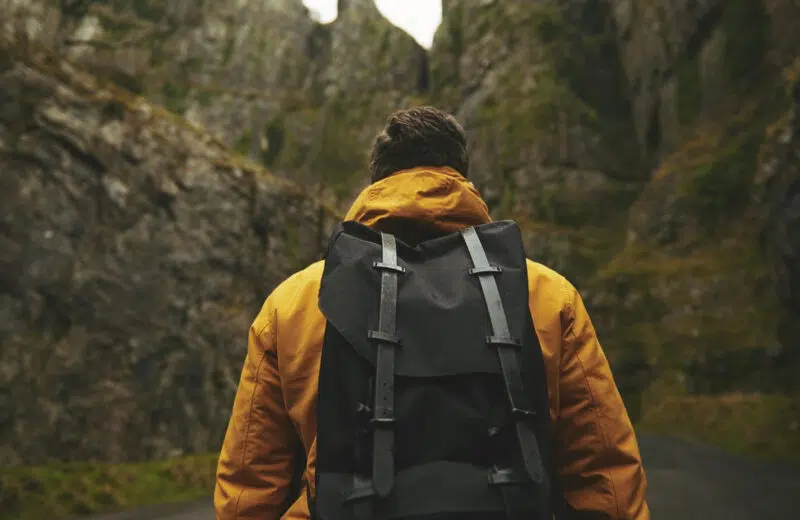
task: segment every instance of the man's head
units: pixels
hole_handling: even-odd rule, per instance
[[[464,130],[452,115],[430,106],[424,106],[395,112],[388,118],[384,128],[375,139],[370,160],[371,181],[376,182],[398,171],[416,167],[433,166],[449,166],[464,176],[468,175],[469,163]]]

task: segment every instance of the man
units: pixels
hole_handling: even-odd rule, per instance
[[[650,519],[645,497],[646,482],[635,434],[582,299],[576,289],[561,275],[521,256],[522,272],[515,274],[513,267],[496,277],[501,268],[481,263],[481,239],[489,251],[491,233],[506,231],[493,227],[486,205],[467,178],[469,167],[464,131],[452,116],[429,106],[395,112],[376,139],[371,158],[371,185],[361,192],[345,217],[349,227],[338,230],[384,259],[368,264],[393,275],[377,274],[382,307],[386,281],[405,276],[396,307],[398,330],[409,304],[403,301],[403,284],[413,285],[423,274],[424,264],[411,264],[421,254],[414,244],[426,244],[421,251],[447,247],[460,251],[455,263],[469,261],[458,233],[478,251],[471,273],[482,279],[463,283],[470,291],[454,288],[453,294],[485,295],[488,306],[493,280],[522,280],[523,307],[533,352],[516,358],[525,367],[523,356],[531,354],[541,361],[546,428],[537,430],[538,443],[521,456],[538,468],[544,464],[552,475],[553,497],[566,503],[566,516],[555,502],[548,511],[558,511],[561,518]],[[331,335],[338,335],[342,317],[369,297],[337,298],[335,281],[325,282],[339,240],[336,239],[327,258],[288,278],[270,295],[249,331],[248,350],[231,418],[219,460],[214,501],[218,520],[267,520],[309,518],[309,499],[313,510],[343,495],[323,490],[315,473],[323,458],[318,457],[317,426],[325,412],[317,409],[322,349],[333,352]],[[367,494],[398,491],[404,486],[400,466],[410,450],[398,418],[396,446],[390,449],[398,463],[384,485],[367,481]],[[508,303],[516,289],[514,285],[500,287],[512,329],[522,322]],[[458,328],[484,327],[487,306],[473,302],[483,315],[464,320]],[[344,376],[319,395],[328,399],[350,380]],[[506,376],[505,363],[487,362],[486,372]],[[302,472],[305,492],[292,491],[292,476]],[[380,347],[391,335],[391,331],[374,333]],[[436,423],[436,415],[429,415],[416,426],[424,429],[426,422]],[[511,430],[510,444],[524,441]],[[447,308],[448,302],[438,302],[431,309]],[[406,329],[407,339],[420,331]],[[489,257],[498,259],[503,253],[490,252]],[[345,269],[347,257],[335,267]],[[443,277],[458,269],[439,271]],[[415,278],[402,273],[416,269]],[[494,337],[499,335],[493,315]],[[368,415],[377,413],[362,404]],[[402,362],[395,366],[400,378]],[[320,517],[337,518],[334,512]],[[552,426],[552,438],[544,433]],[[431,480],[445,485],[446,479]],[[401,394],[402,383],[394,391]]]

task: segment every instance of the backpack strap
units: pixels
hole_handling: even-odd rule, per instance
[[[396,334],[396,316],[398,292],[398,275],[405,273],[406,269],[398,264],[396,240],[393,235],[381,233],[382,245],[382,260],[373,263],[373,267],[381,272],[381,286],[377,330],[369,330],[367,334],[369,339],[375,343],[377,348],[374,383],[374,399],[372,408],[362,404],[358,409],[366,414],[372,412],[371,424],[373,439],[373,466],[371,479],[360,475],[353,475],[352,487],[345,495],[345,501],[351,504],[353,517],[357,520],[369,520],[382,512],[375,499],[388,497],[394,486],[395,469],[394,464],[394,419],[395,349],[400,346],[400,341]]]
[[[396,242],[394,235],[381,233],[382,243],[382,262],[375,262],[372,266],[382,272],[379,309],[378,328],[368,332],[369,338],[377,344],[377,355],[374,396],[373,435],[373,487],[377,497],[386,498],[392,490],[394,477],[394,397],[395,349],[400,346],[399,338],[395,335],[396,323],[396,312],[398,292],[398,274],[405,273],[405,268],[398,265]]]
[[[478,277],[490,317],[493,335],[486,338],[487,345],[496,348],[498,355],[506,389],[526,472],[535,483],[542,483],[545,477],[544,470],[535,435],[531,422],[536,414],[531,408],[523,383],[517,352],[522,344],[520,339],[512,338],[495,276],[503,270],[499,267],[490,265],[479,237],[474,227],[469,227],[461,232],[474,266],[468,273]],[[501,470],[494,480],[497,484],[510,483]]]

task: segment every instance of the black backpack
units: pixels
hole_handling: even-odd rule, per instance
[[[526,258],[518,226],[513,221],[498,221],[411,245],[352,221],[338,225],[329,246],[318,301],[327,321],[321,357],[317,411],[316,497],[308,496],[313,520],[426,519],[552,519],[555,506],[551,459],[551,435],[544,363],[529,310]]]

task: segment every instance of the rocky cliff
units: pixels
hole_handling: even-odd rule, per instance
[[[123,459],[166,455],[174,451],[208,450],[220,441],[240,369],[247,327],[270,289],[293,270],[318,257],[325,209],[302,191],[233,156],[208,133],[137,97],[103,82],[48,52],[22,51],[4,42],[0,48],[0,156],[2,217],[0,221],[0,411],[0,459],[2,465],[62,459]]]
[[[214,448],[222,429],[242,351],[241,334],[261,298],[288,271],[313,257],[325,232],[319,203],[294,193],[287,180],[302,183],[313,198],[341,211],[364,182],[369,141],[391,109],[430,102],[454,111],[467,128],[473,161],[472,177],[497,217],[513,217],[522,225],[530,256],[566,274],[584,293],[630,409],[636,420],[668,399],[739,392],[800,393],[791,374],[800,368],[800,334],[794,318],[800,313],[800,187],[797,132],[800,8],[791,0],[569,0],[443,0],[443,22],[429,53],[384,19],[370,0],[339,1],[339,18],[327,26],[313,22],[299,0],[174,2],[63,2],[0,0],[13,48],[49,49],[6,58],[0,91],[15,103],[3,103],[4,206],[13,207],[3,226],[3,322],[3,373],[14,396],[35,385],[45,404],[21,408],[4,401],[16,418],[4,432],[7,462],[37,461],[64,455],[126,458]],[[113,403],[115,435],[79,436],[109,411],[93,401],[99,394]],[[797,433],[797,419],[786,414],[769,421],[771,434]],[[122,87],[90,87],[81,68]],[[242,155],[274,172],[273,181],[257,167],[243,167]],[[126,413],[152,409],[153,415],[125,422]],[[110,373],[102,384],[84,375],[100,370]]]

